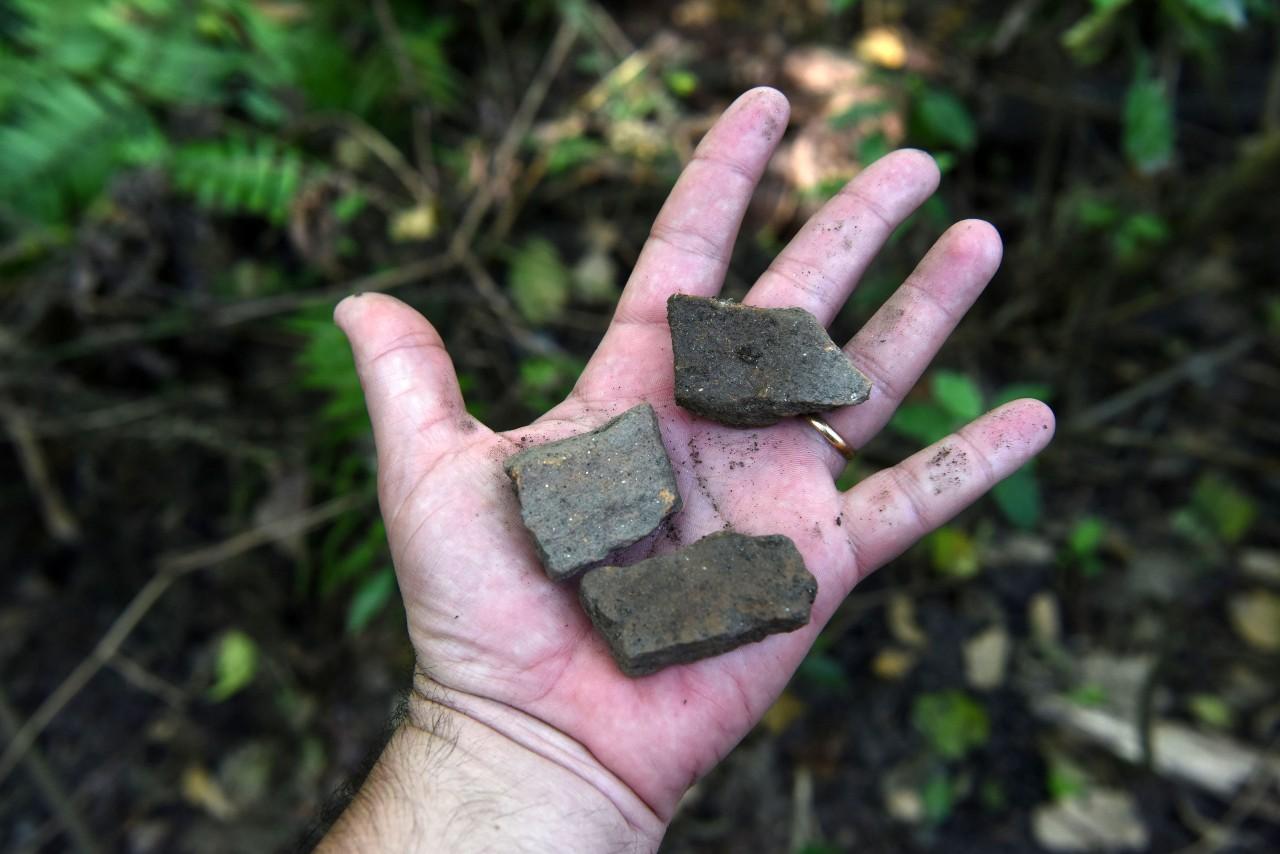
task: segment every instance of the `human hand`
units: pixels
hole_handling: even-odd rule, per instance
[[[675,406],[666,299],[673,291],[706,296],[718,293],[748,200],[787,122],[788,104],[780,93],[763,87],[740,96],[704,138],[660,213],[600,345],[568,399],[526,428],[495,434],[466,413],[452,365],[434,328],[415,310],[390,297],[372,294],[344,299],[335,317],[350,339],[372,420],[378,455],[380,499],[419,670],[416,701],[461,725],[466,732],[532,753],[528,774],[554,773],[622,828],[638,847],[656,846],[684,791],[747,734],[782,690],[823,626],[856,583],[962,509],[1046,446],[1054,429],[1049,408],[1031,399],[1006,404],[938,443],[840,493],[834,482],[845,461],[801,418],[760,429],[732,429],[697,417]],[[685,505],[667,524],[682,545],[728,526],[748,534],[784,534],[794,541],[820,586],[809,626],[719,656],[636,679],[622,675],[576,601],[576,585],[548,581],[525,530],[502,461],[521,447],[584,432],[644,400],[654,405]],[[967,220],[946,231],[912,274],[845,348],[852,362],[874,382],[870,401],[824,417],[854,448],[864,446],[883,426],[1000,263],[1001,243],[990,224]],[[744,302],[762,307],[800,306],[829,324],[893,229],[934,191],[940,177],[931,157],[906,149],[886,156],[862,172],[811,219],[751,289]],[[631,557],[673,550],[678,544],[659,535]],[[395,785],[411,798],[407,772]]]

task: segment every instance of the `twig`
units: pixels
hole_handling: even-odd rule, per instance
[[[108,663],[115,670],[130,684],[142,691],[157,697],[173,708],[178,709],[186,704],[187,696],[182,690],[168,681],[152,673],[130,657],[118,651]]]
[[[1078,414],[1067,423],[1070,430],[1086,430],[1094,428],[1118,416],[1147,400],[1164,394],[1183,382],[1196,376],[1213,372],[1242,356],[1253,347],[1257,339],[1252,335],[1245,335],[1214,351],[1195,354],[1182,362]]]
[[[72,543],[78,540],[80,535],[79,526],[49,474],[45,459],[28,419],[20,409],[5,400],[0,400],[0,418],[15,448],[30,487],[39,500],[46,528],[54,539],[62,543]]]
[[[507,131],[495,151],[489,177],[472,199],[464,213],[450,246],[452,257],[461,257],[471,246],[481,220],[489,210],[500,189],[508,184],[511,167],[520,144],[529,129],[549,90],[550,86],[576,40],[578,33],[576,23],[569,17],[564,17],[541,66],[527,88],[525,96],[512,119]]]
[[[602,40],[612,51],[619,60],[635,51],[635,46],[626,35],[608,10],[596,1],[590,4],[590,14],[593,26]]]
[[[405,47],[404,42],[390,6],[387,0],[374,0],[373,10],[397,70],[401,87],[405,95],[413,100],[413,121],[411,125],[415,155],[419,169],[428,187],[433,189],[440,185],[435,169],[431,143],[431,115],[425,103],[425,93],[420,85],[414,64]]]
[[[51,767],[39,752],[33,751],[21,758],[26,769],[57,822],[65,832],[71,843],[72,848],[82,854],[91,854],[99,849],[81,815],[65,792]],[[18,717],[10,702],[4,687],[0,684],[0,729],[11,740],[19,729]]]
[[[422,204],[430,201],[432,194],[424,176],[407,161],[399,150],[380,132],[359,118],[351,114],[323,112],[308,116],[299,123],[302,128],[328,125],[340,128],[384,164],[400,182],[417,203]]]
[[[121,645],[148,612],[175,581],[186,574],[210,567],[266,544],[287,539],[362,505],[369,500],[367,495],[357,494],[340,497],[295,515],[247,530],[216,544],[159,559],[156,574],[137,592],[90,653],[41,704],[16,733],[0,758],[0,783],[6,778],[56,716],[117,653]]]
[[[356,278],[325,289],[292,293],[239,302],[213,309],[198,318],[205,328],[225,328],[290,312],[314,305],[328,304],[352,293],[393,290],[440,274],[456,266],[458,261],[453,257],[442,253],[392,269]],[[142,327],[128,327],[84,338],[38,355],[42,364],[79,358],[145,340],[158,340],[185,334],[197,318],[185,315]]]

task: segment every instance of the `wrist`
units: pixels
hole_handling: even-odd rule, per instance
[[[404,721],[399,725],[360,791],[318,851],[368,850],[425,851],[499,850],[570,851],[655,851],[666,826],[629,788],[599,764],[580,744],[539,720],[495,701],[449,691],[417,672]]]

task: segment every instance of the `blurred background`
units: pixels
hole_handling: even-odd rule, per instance
[[[0,7],[0,848],[10,851],[270,851],[297,847],[331,796],[374,752],[413,664],[374,498],[372,440],[348,350],[329,317],[344,293],[389,290],[421,309],[445,335],[472,412],[499,430],[528,422],[566,394],[598,339],[665,193],[711,120],[744,88],[769,83],[791,96],[794,119],[746,220],[725,290],[739,297],[810,213],[864,166],[900,144],[927,148],[945,171],[940,191],[895,236],[832,330],[842,341],[874,310],[951,220],[990,218],[1006,240],[1004,267],[897,417],[842,478],[849,485],[1006,399],[1035,394],[1057,408],[1059,435],[1045,456],[855,591],[761,726],[687,797],[665,843],[666,851],[1261,851],[1280,847],[1280,297],[1280,16],[1272,0],[834,0],[670,3],[215,0],[2,0]]]

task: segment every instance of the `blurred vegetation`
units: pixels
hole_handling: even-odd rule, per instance
[[[950,220],[989,217],[1006,237],[1005,270],[886,430],[841,477],[844,487],[1009,399],[1037,396],[1059,409],[1056,447],[864,585],[836,617],[760,730],[689,799],[666,844],[671,850],[1068,849],[1058,825],[1124,819],[1085,846],[1259,850],[1278,843],[1274,777],[1257,770],[1232,789],[1171,772],[1151,751],[1156,727],[1198,727],[1245,756],[1274,758],[1280,710],[1273,674],[1280,648],[1278,493],[1280,263],[1274,247],[1280,170],[1280,20],[1271,0],[1029,0],[943,4],[887,0],[749,4],[696,0],[614,10],[583,0],[499,4],[258,0],[10,0],[0,3],[0,407],[5,432],[2,721],[8,741],[50,696],[58,701],[22,767],[0,767],[6,849],[110,848],[140,851],[286,847],[375,741],[410,660],[380,518],[367,417],[346,342],[329,318],[336,298],[353,290],[393,290],[423,310],[447,338],[471,413],[500,429],[535,419],[571,389],[606,322],[661,201],[710,120],[743,88],[767,82],[792,96],[793,125],[748,217],[725,286],[738,297],[810,213],[869,162],[904,144],[928,149],[944,171],[943,189],[898,231],[832,330],[847,337],[876,309]],[[1080,708],[1133,727],[1140,761],[1083,730]],[[86,660],[93,672],[61,700],[56,689]],[[125,617],[127,628],[102,655],[89,653]]]

